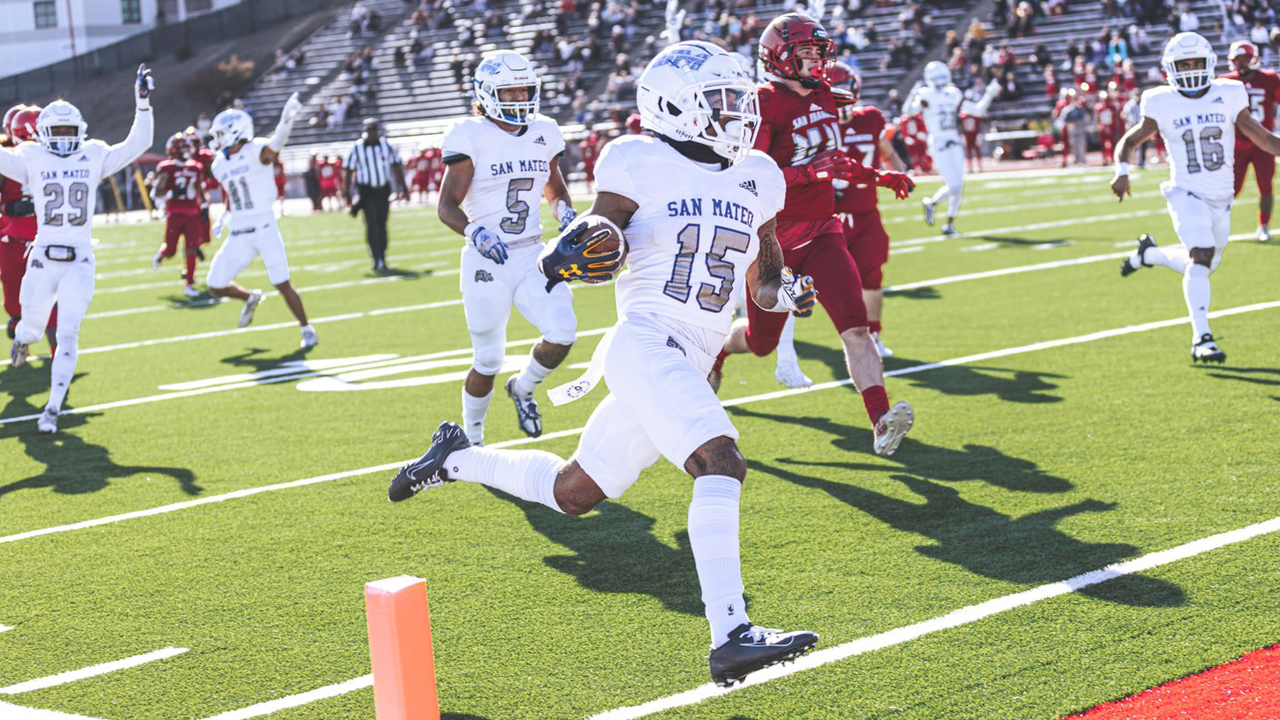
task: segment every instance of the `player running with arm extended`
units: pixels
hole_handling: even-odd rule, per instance
[[[928,151],[934,167],[943,181],[943,185],[933,196],[922,201],[927,225],[934,226],[935,206],[944,199],[949,199],[947,222],[942,231],[944,235],[957,234],[953,224],[962,203],[965,166],[965,153],[959,127],[959,116],[961,112],[981,118],[985,115],[1000,90],[999,82],[990,82],[982,98],[976,102],[966,100],[962,91],[952,84],[951,72],[943,62],[931,61],[924,69],[924,81],[913,88],[903,106],[903,114],[909,116],[922,112],[928,135]]]
[[[875,433],[874,448],[878,454],[892,454],[914,422],[911,404],[902,402],[890,407],[884,383],[882,362],[871,339],[858,270],[848,250],[841,222],[835,215],[833,179],[890,187],[900,199],[907,196],[914,184],[903,173],[881,173],[853,162],[841,149],[835,99],[826,81],[833,45],[822,25],[807,16],[794,13],[779,16],[765,28],[760,43],[760,59],[767,73],[776,79],[759,85],[762,122],[754,147],[772,157],[781,169],[787,185],[785,206],[778,214],[777,236],[786,264],[800,274],[811,276],[843,346],[849,374],[860,394]],[[712,373],[713,382],[718,379],[724,355],[750,352],[760,357],[775,351],[786,323],[786,317],[748,303],[746,323],[735,323]]]
[[[44,331],[55,302],[58,306],[57,350],[52,361],[50,398],[36,424],[41,433],[56,433],[58,418],[78,360],[78,332],[94,293],[96,261],[93,252],[91,231],[98,193],[101,181],[131,164],[153,144],[153,120],[149,98],[153,85],[149,69],[140,65],[134,89],[136,113],[129,134],[123,142],[110,146],[100,140],[86,140],[86,125],[79,110],[66,100],[53,101],[41,111],[36,122],[37,143],[24,143],[12,149],[0,149],[0,174],[31,189],[37,220],[37,234],[31,246],[20,294],[22,317],[16,328],[11,353],[12,366],[19,367],[27,361],[29,344],[35,342]]]
[[[164,212],[166,220],[163,243],[152,260],[152,269],[159,269],[162,261],[175,256],[179,238],[183,238],[185,268],[183,278],[185,282],[184,295],[189,298],[199,297],[201,293],[194,286],[198,249],[207,239],[203,207],[205,203],[205,171],[203,165],[193,157],[194,150],[186,133],[175,133],[166,144],[167,159],[157,165],[153,196],[164,200]]]
[[[733,302],[749,291],[754,302],[771,312],[810,314],[814,297],[807,278],[789,279],[776,239],[774,218],[786,197],[783,177],[770,157],[750,149],[760,121],[755,86],[726,52],[706,42],[680,42],[662,50],[639,77],[637,95],[644,126],[653,136],[629,135],[605,145],[596,167],[597,196],[590,211],[543,253],[540,267],[554,283],[597,262],[602,280],[621,264],[621,252],[596,252],[603,241],[627,233],[627,269],[616,281],[618,323],[598,348],[591,365],[601,365],[610,392],[594,411],[570,461],[541,450],[497,450],[470,446],[460,425],[443,422],[425,456],[401,470],[388,490],[392,502],[455,481],[478,482],[563,513],[581,516],[603,501],[620,497],[645,469],[664,457],[693,478],[688,532],[711,634],[710,670],[713,681],[722,687],[739,682],[749,673],[799,656],[817,644],[817,634],[803,631],[785,633],[753,625],[747,616],[739,552],[739,500],[747,465],[736,444],[738,433],[705,378],[732,322]]]
[[[566,145],[555,121],[540,114],[540,79],[533,65],[518,52],[503,50],[484,53],[475,73],[476,115],[457,122],[444,138],[442,149],[446,170],[437,206],[440,220],[467,240],[462,249],[460,281],[466,324],[473,342],[474,360],[462,389],[463,423],[471,444],[483,445],[484,425],[496,375],[502,371],[506,352],[506,329],[513,304],[542,334],[522,372],[509,378],[504,389],[514,404],[520,429],[531,438],[542,433],[542,418],[533,394],[538,384],[562,363],[576,339],[577,321],[569,288],[561,285],[548,292],[535,263],[544,243],[538,197],[544,197],[564,227],[576,216],[558,163]]]
[[[1252,116],[1268,131],[1275,131],[1276,102],[1280,102],[1280,76],[1274,70],[1260,68],[1258,48],[1248,41],[1237,41],[1230,46],[1228,58],[1232,71],[1221,77],[1228,79],[1235,79],[1243,83],[1248,94]],[[1255,180],[1260,194],[1256,240],[1267,243],[1271,238],[1269,227],[1274,202],[1273,185],[1275,170],[1275,156],[1258,147],[1246,136],[1236,138],[1234,158],[1234,192],[1237,197],[1242,190],[1249,165],[1254,166]]]
[[[258,256],[262,257],[270,283],[276,287],[300,325],[302,348],[309,348],[319,342],[314,328],[309,324],[301,298],[291,284],[289,266],[283,241],[273,209],[277,193],[273,165],[287,141],[302,104],[295,93],[285,104],[280,121],[270,138],[255,137],[252,117],[240,109],[226,109],[215,117],[212,128],[215,159],[210,170],[224,192],[225,210],[214,226],[213,237],[219,237],[225,225],[231,231],[211,261],[206,281],[211,294],[218,297],[230,297],[244,301],[238,325],[243,328],[251,323],[256,309],[264,296],[261,290],[248,291],[235,282],[235,278]]]
[[[1169,246],[1157,247],[1150,235],[1141,235],[1135,253],[1122,262],[1121,275],[1126,277],[1144,266],[1163,265],[1183,276],[1183,288],[1193,330],[1192,362],[1224,362],[1227,356],[1216,344],[1207,321],[1211,295],[1209,276],[1219,265],[1229,238],[1234,176],[1235,143],[1238,130],[1260,150],[1273,156],[1280,153],[1280,138],[1268,131],[1252,114],[1248,93],[1239,81],[1214,77],[1215,54],[1208,40],[1195,33],[1178,33],[1166,45],[1161,62],[1170,84],[1143,92],[1141,104],[1142,121],[1128,130],[1119,142],[1115,175],[1110,187],[1121,201],[1130,193],[1128,158],[1133,149],[1160,132],[1170,153],[1171,178],[1160,186],[1181,247]]]

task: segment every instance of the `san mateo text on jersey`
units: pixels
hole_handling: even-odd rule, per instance
[[[1194,124],[1219,123],[1227,123],[1227,116],[1223,113],[1214,113],[1198,113],[1193,116],[1192,115],[1173,119],[1173,127],[1179,129]]]
[[[76,168],[78,169],[46,170],[39,171],[41,180],[47,181],[61,179],[90,179],[90,170],[86,168]]]
[[[751,210],[733,201],[716,199],[711,199],[711,215],[729,219],[746,224],[748,226],[754,226],[754,215]],[[690,198],[667,202],[668,217],[699,217],[703,216],[703,198]]]
[[[496,176],[514,173],[514,172],[531,173],[548,173],[550,166],[548,161],[543,159],[523,159],[515,161],[508,161],[497,163],[492,163],[490,166],[492,175]]]

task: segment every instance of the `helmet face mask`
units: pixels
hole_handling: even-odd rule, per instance
[[[529,125],[540,110],[540,93],[541,79],[530,62],[522,54],[509,50],[500,50],[485,53],[476,69],[473,82],[476,99],[485,116],[492,120],[519,126]],[[524,99],[512,99],[513,90],[525,89]]]
[[[708,147],[719,157],[733,164],[745,159],[752,148],[761,123],[758,94],[755,86],[736,61],[725,51],[710,44],[696,41],[688,41],[670,45],[655,57],[638,79],[637,102],[644,128],[676,142],[692,142]]]
[[[950,69],[944,64],[938,61],[932,61],[926,65],[923,75],[926,84],[935,88],[942,88],[951,84],[952,78]]]
[[[827,81],[827,73],[834,60],[835,48],[830,36],[819,22],[807,16],[796,13],[787,13],[776,18],[766,27],[761,37],[758,50],[760,62],[767,73],[779,79],[800,82],[802,86],[811,89],[819,87]]]
[[[1164,50],[1161,63],[1170,84],[1181,93],[1191,95],[1205,91],[1210,87],[1213,77],[1217,58],[1210,43],[1197,33],[1183,32],[1170,39]]]
[[[252,139],[254,131],[252,118],[242,110],[232,108],[219,113],[214,119],[211,130],[213,138],[212,143],[214,148],[228,154],[231,148],[238,143]]]
[[[79,150],[85,139],[87,127],[79,110],[72,104],[63,100],[59,100],[51,103],[39,113],[35,128],[37,141],[49,152],[60,157],[67,157]]]
[[[166,142],[166,151],[169,157],[182,160],[188,159],[191,155],[191,147],[187,137],[184,133],[176,133]]]

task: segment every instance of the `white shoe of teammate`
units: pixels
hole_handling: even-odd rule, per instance
[[[871,332],[870,336],[877,353],[881,359],[885,359],[893,357],[894,353],[883,344],[877,332]]]
[[[238,323],[239,328],[245,328],[252,322],[256,309],[264,297],[262,290],[253,290],[245,301]]]
[[[787,360],[779,359],[776,366],[775,379],[778,383],[786,387],[795,389],[811,387],[815,382],[805,375],[799,366],[797,360]]]
[[[314,346],[318,343],[318,338],[317,334],[312,326],[309,324],[301,327],[301,337],[300,348],[310,348]]]
[[[1267,225],[1261,225],[1257,228],[1256,235],[1257,242],[1269,242],[1271,239],[1271,234]]]
[[[927,199],[922,201],[925,222],[929,226],[933,226],[935,222],[935,205],[931,200]]]
[[[897,403],[877,421],[874,430],[875,436],[873,448],[876,454],[886,456],[892,455],[913,425],[913,408],[907,401]]]
[[[59,414],[57,410],[47,405],[37,421],[37,428],[40,433],[50,434],[57,432],[57,421]]]
[[[29,350],[28,345],[15,339],[11,347],[11,366],[16,368],[22,366],[28,358],[29,354]]]
[[[189,284],[184,287],[183,294],[186,298],[195,299],[201,297],[201,292],[196,289],[194,285]]]

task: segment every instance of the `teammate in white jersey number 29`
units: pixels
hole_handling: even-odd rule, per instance
[[[314,328],[309,324],[301,298],[292,286],[286,253],[273,208],[277,192],[274,175],[274,164],[287,141],[302,105],[295,92],[285,104],[280,121],[270,139],[255,137],[252,117],[242,110],[228,109],[218,114],[212,123],[213,146],[216,153],[211,172],[224,189],[225,207],[211,234],[216,240],[227,226],[231,230],[210,264],[206,280],[210,293],[219,297],[231,297],[244,301],[238,326],[247,327],[264,295],[261,290],[247,290],[233,281],[256,257],[261,256],[266,267],[269,282],[274,285],[300,324],[302,348],[310,348],[319,342]]]
[[[989,83],[983,96],[976,102],[965,99],[963,92],[952,84],[951,72],[945,64],[933,60],[925,66],[923,84],[917,83],[908,96],[903,112],[908,116],[923,112],[928,139],[928,150],[934,167],[945,184],[931,197],[922,201],[927,225],[934,226],[935,206],[944,199],[949,199],[947,220],[942,232],[946,235],[955,234],[954,222],[962,203],[965,166],[964,147],[959,125],[960,112],[983,118],[1000,91],[999,83],[993,81]]]
[[[1121,202],[1129,192],[1128,159],[1133,149],[1160,132],[1171,158],[1171,178],[1161,186],[1180,246],[1157,247],[1149,234],[1140,236],[1136,252],[1122,262],[1121,275],[1126,277],[1142,267],[1161,264],[1183,276],[1183,290],[1193,329],[1192,362],[1225,362],[1226,354],[1217,345],[1209,329],[1208,314],[1211,295],[1209,277],[1221,260],[1228,241],[1233,194],[1235,132],[1239,130],[1260,149],[1273,155],[1280,154],[1280,138],[1268,131],[1252,115],[1247,91],[1240,81],[1214,78],[1215,54],[1209,41],[1195,33],[1178,33],[1168,42],[1161,61],[1170,85],[1144,91],[1141,102],[1141,122],[1128,130],[1120,141],[1116,155],[1116,174],[1110,186]]]
[[[472,339],[475,360],[462,389],[463,425],[471,444],[482,445],[485,419],[492,396],[495,376],[504,369],[506,329],[513,304],[542,334],[522,371],[508,379],[505,389],[514,404],[520,429],[531,438],[541,436],[542,420],[534,395],[535,387],[562,363],[576,339],[577,322],[568,285],[559,285],[549,292],[536,264],[543,245],[539,196],[543,196],[556,212],[562,230],[576,217],[558,162],[566,146],[557,123],[539,114],[540,79],[531,63],[516,51],[503,50],[484,53],[475,72],[476,115],[455,123],[443,140],[442,153],[446,166],[437,211],[443,223],[466,238],[461,254],[460,284],[467,327]]]
[[[711,633],[710,672],[715,683],[731,686],[749,673],[805,653],[818,642],[816,633],[769,630],[751,624],[746,612],[739,555],[739,499],[747,465],[736,445],[737,432],[706,377],[732,323],[733,299],[747,291],[764,310],[811,315],[815,297],[808,277],[787,281],[773,219],[786,198],[783,175],[771,158],[751,149],[760,123],[756,87],[728,53],[709,43],[683,42],[667,47],[652,60],[638,81],[638,101],[643,127],[655,135],[620,138],[606,146],[597,164],[598,194],[591,209],[592,222],[608,222],[627,232],[627,270],[616,280],[618,322],[595,353],[611,392],[594,411],[570,461],[540,450],[502,450],[474,447],[458,424],[443,422],[425,456],[401,470],[388,490],[394,502],[455,480],[481,483],[558,512],[582,516],[602,501],[619,497],[645,469],[663,457],[694,478],[688,532]],[[551,280],[572,275],[575,263],[583,263],[575,226],[542,254],[542,270]]]
[[[96,210],[97,188],[101,181],[131,164],[152,145],[154,129],[149,97],[154,83],[145,65],[139,67],[134,91],[137,110],[129,134],[122,143],[109,146],[101,140],[86,140],[86,125],[79,110],[66,100],[53,101],[40,112],[36,126],[37,142],[25,142],[10,150],[0,148],[0,174],[31,189],[36,207],[37,235],[30,249],[20,295],[22,318],[16,328],[11,353],[11,364],[16,368],[26,363],[29,345],[41,337],[55,302],[58,307],[57,350],[52,361],[50,398],[36,424],[40,432],[56,433],[58,418],[77,365],[79,328],[94,294],[96,265],[91,234],[92,220]]]

